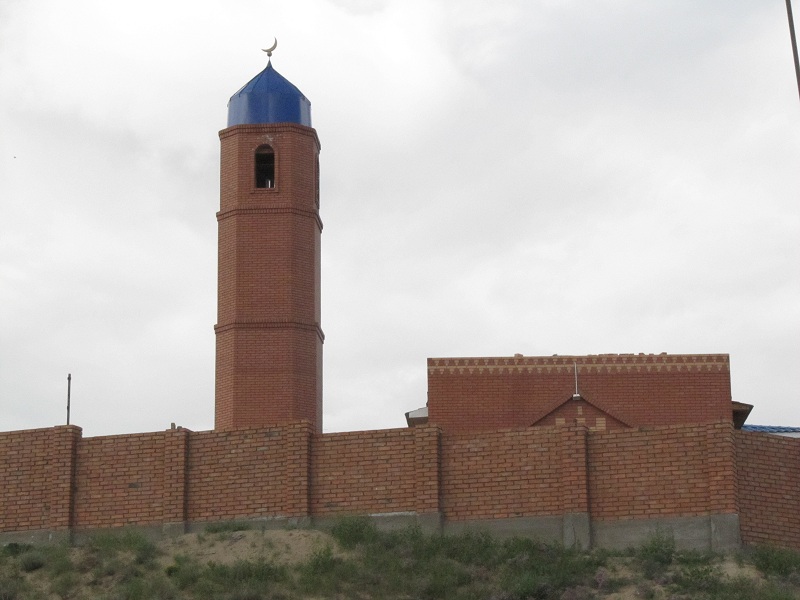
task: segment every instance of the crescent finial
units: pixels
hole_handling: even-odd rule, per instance
[[[274,37],[274,42],[272,46],[266,49],[262,49],[262,51],[266,52],[269,58],[272,56],[272,52],[276,49],[278,42],[277,43],[277,38]]]

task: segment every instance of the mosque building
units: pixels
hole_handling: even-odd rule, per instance
[[[227,127],[220,132],[220,207],[218,213],[218,305],[216,333],[215,425],[212,431],[194,432],[180,427],[158,432],[85,438],[77,425],[0,433],[0,542],[69,540],[99,529],[134,527],[165,535],[201,530],[211,522],[252,520],[266,527],[300,523],[318,524],[344,515],[368,515],[385,525],[414,524],[432,531],[458,531],[475,527],[504,535],[526,535],[581,548],[632,546],[645,540],[656,530],[669,530],[680,547],[727,550],[761,542],[800,549],[800,440],[766,431],[748,431],[744,423],[752,406],[732,401],[728,355],[606,354],[584,356],[429,358],[427,405],[407,413],[407,428],[325,434],[322,425],[321,233],[319,167],[320,140],[311,125],[311,102],[271,65],[264,69],[229,99]]]

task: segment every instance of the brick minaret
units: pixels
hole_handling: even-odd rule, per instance
[[[310,104],[301,92],[269,66],[232,97],[229,104],[228,127],[221,132],[221,197],[219,214],[218,315],[216,346],[215,430],[229,430],[269,426],[307,419],[319,433],[322,427],[322,346],[324,337],[320,325],[320,238],[318,154],[320,147],[316,132],[311,126]]]

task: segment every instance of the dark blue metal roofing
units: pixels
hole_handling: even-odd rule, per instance
[[[800,427],[777,426],[759,425],[743,425],[741,430],[768,433],[800,433]]]
[[[228,104],[228,127],[243,124],[284,123],[295,123],[311,127],[310,103],[300,90],[278,73],[269,62],[266,68],[232,96]]]

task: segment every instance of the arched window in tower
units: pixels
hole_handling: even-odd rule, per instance
[[[255,188],[275,188],[275,155],[273,149],[268,145],[262,145],[257,148],[255,152]]]

